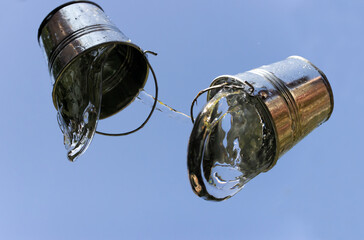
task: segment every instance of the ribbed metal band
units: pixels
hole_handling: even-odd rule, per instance
[[[69,44],[73,41],[80,37],[93,32],[102,31],[113,31],[121,33],[121,31],[116,27],[112,25],[100,24],[96,24],[98,25],[93,25],[85,27],[74,32],[62,40],[57,46],[52,53],[49,59],[48,66],[50,72],[56,59],[60,52]]]
[[[47,25],[48,21],[53,17],[53,15],[61,9],[72,4],[85,3],[91,4],[94,5],[99,8],[103,11],[102,7],[100,6],[96,3],[89,1],[71,1],[63,4],[52,10],[44,19],[40,25],[38,29],[37,39],[40,44],[40,37],[42,33],[43,28]]]
[[[279,92],[282,96],[289,109],[289,113],[292,121],[292,126],[293,134],[292,132],[293,140],[294,141],[298,140],[301,136],[301,129],[302,129],[300,116],[298,107],[295,100],[290,91],[282,80],[278,78],[272,73],[260,68],[256,69],[255,69],[248,71],[250,72],[258,75],[264,78],[270,82]]]

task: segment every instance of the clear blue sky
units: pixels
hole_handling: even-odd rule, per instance
[[[363,149],[364,85],[363,77],[364,1],[319,1],[315,0],[247,1],[240,0],[220,1],[213,0],[157,1],[138,0],[128,1],[102,1],[98,2],[121,30],[142,48],[159,52],[158,56],[149,58],[159,78],[161,100],[184,112],[188,112],[191,101],[199,90],[206,88],[215,77],[224,74],[234,74],[283,59],[291,55],[300,55],[310,60],[325,72],[332,86],[335,100],[335,108],[330,120],[317,129],[281,158],[272,170],[253,179],[234,198],[218,203],[205,201],[194,195],[189,184],[186,165],[187,145],[192,124],[174,120],[162,114],[155,114],[146,128],[131,136],[115,138],[96,135],[87,152],[74,163],[68,162],[51,97],[51,86],[46,64],[36,38],[38,27],[45,16],[64,1],[15,0],[3,2],[0,20],[2,57],[0,58],[2,91],[0,95],[1,119],[0,147],[2,155],[0,162],[0,239],[200,239],[361,239],[364,235]],[[104,130],[127,130],[147,113],[131,110],[117,115],[112,119],[100,122],[99,127]],[[147,88],[152,92],[153,86],[150,78]]]

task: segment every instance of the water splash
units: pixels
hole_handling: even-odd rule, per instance
[[[159,112],[167,114],[169,118],[175,119],[178,121],[190,123],[191,119],[191,117],[190,116],[171,107],[164,103],[159,100],[158,99],[157,104],[155,110]],[[155,99],[152,95],[149,94],[143,89],[139,94],[136,99],[138,101],[150,107],[152,107],[153,103],[154,103]]]
[[[92,140],[95,133],[100,113],[102,93],[102,70],[101,72],[102,62],[107,55],[107,51],[111,49],[110,47],[103,47],[82,55],[73,62],[71,64],[56,83],[55,90],[55,97],[58,111],[57,114],[58,123],[64,136],[64,144],[67,151],[67,156],[70,161],[74,161],[78,157],[86,151]]]
[[[268,118],[260,102],[255,98],[250,96],[241,90],[224,89],[217,93],[205,106],[196,119],[190,138],[188,150],[188,167],[191,184],[193,189],[196,194],[208,200],[215,200],[219,201],[224,200],[232,196],[242,189],[245,184],[260,173],[268,169],[274,160],[275,146],[275,140],[272,127]]]

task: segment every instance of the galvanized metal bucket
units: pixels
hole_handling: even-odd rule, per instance
[[[44,50],[53,84],[53,101],[56,108],[55,89],[60,78],[70,64],[81,56],[93,50],[113,44],[117,44],[116,45],[103,64],[113,68],[102,80],[103,89],[101,106],[100,119],[107,118],[123,109],[134,100],[147,81],[149,70],[151,70],[155,79],[156,89],[155,101],[149,116],[138,130],[148,121],[155,107],[157,100],[158,90],[156,78],[147,58],[146,53],[153,53],[148,51],[144,51],[127,37],[113,24],[100,6],[93,2],[87,1],[73,1],[64,4],[58,7],[48,14],[41,24],[38,31],[38,38],[40,46]],[[104,134],[107,135],[126,135],[124,134]],[[126,134],[136,131],[134,130]]]
[[[220,76],[212,81],[211,87],[217,86],[224,83],[233,84],[241,84],[246,87],[246,91],[249,95],[257,98],[265,108],[273,124],[276,141],[276,154],[274,163],[266,171],[272,168],[280,157],[313,130],[329,119],[333,110],[334,103],[332,90],[325,74],[309,61],[303,57],[297,56],[292,56],[282,61],[267,65],[242,73],[235,75],[226,75]],[[214,89],[208,92],[208,101],[216,94],[218,90]]]

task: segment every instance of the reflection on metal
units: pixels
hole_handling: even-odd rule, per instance
[[[147,54],[157,54],[150,51],[144,51],[121,32],[110,20],[98,4],[88,1],[72,1],[58,7],[48,14],[41,24],[38,31],[38,38],[40,46],[44,50],[53,84],[53,102],[56,109],[60,112],[61,100],[59,94],[64,87],[73,88],[69,85],[80,79],[78,78],[66,83],[65,77],[74,76],[75,68],[81,69],[87,62],[90,68],[81,74],[86,80],[81,84],[86,84],[92,77],[96,82],[99,77],[102,84],[100,108],[95,110],[95,114],[99,111],[98,119],[105,119],[117,113],[133,102],[145,84],[150,70],[154,78],[155,88],[155,100],[150,113],[140,127],[128,132],[115,134],[96,132],[100,134],[111,136],[118,136],[130,134],[142,128],[152,115],[158,100],[158,88],[155,74],[147,58]],[[84,90],[87,86],[82,85],[81,89],[85,96],[93,94]],[[61,119],[66,125],[75,120]],[[93,106],[97,106],[97,101],[93,102],[89,99]],[[82,99],[75,99],[75,102],[82,102]],[[94,76],[88,76],[93,71]],[[82,104],[76,108],[81,108]],[[65,118],[64,114],[60,116]]]
[[[332,89],[324,73],[309,61],[303,57],[297,56],[292,56],[284,60],[273,64],[263,66],[244,73],[233,76],[221,76],[212,81],[211,86],[225,82],[227,78],[232,78],[240,82],[248,82],[255,88],[254,92],[250,94],[259,98],[265,104],[274,124],[276,130],[277,144],[277,159],[313,130],[329,119],[333,110],[334,103]],[[208,96],[209,100],[213,95],[212,92]]]
[[[264,122],[263,116],[261,119],[263,126],[271,125],[273,133],[271,137],[275,139],[273,157],[268,165],[257,170],[248,178],[238,164],[229,168],[241,171],[241,176],[235,178],[244,178],[245,183],[261,172],[265,172],[271,169],[279,158],[314,129],[330,118],[333,108],[333,94],[329,83],[324,73],[306,59],[298,56],[292,56],[282,61],[254,69],[240,74],[220,76],[213,80],[210,87],[200,92],[192,104],[191,109],[198,96],[204,92],[208,92],[207,98],[209,102],[197,118],[200,123],[196,123],[190,137],[188,156],[188,163],[191,185],[197,195],[212,200],[222,200],[232,196],[236,191],[231,194],[211,194],[214,190],[209,190],[208,182],[214,180],[209,175],[212,169],[207,169],[206,166],[214,166],[212,161],[221,161],[212,155],[206,156],[206,147],[216,130],[205,130],[210,126],[201,123],[203,116],[206,121],[211,122],[210,118],[220,111],[216,106],[215,110],[208,109],[213,103],[215,95],[224,91],[232,91],[228,89],[243,89],[244,99],[254,99],[248,102],[257,101],[257,110],[262,116],[267,114],[269,121]],[[225,138],[234,133],[224,130]],[[245,185],[240,183],[233,186],[240,189]],[[238,139],[244,138],[244,132],[240,132]],[[227,152],[224,156],[229,156],[228,146],[225,146]],[[224,146],[225,142],[221,142],[218,146]],[[245,147],[240,144],[240,150]],[[198,143],[205,140],[204,144]],[[193,187],[198,185],[198,190]],[[245,161],[243,155],[241,160]],[[206,112],[210,114],[207,117]]]

